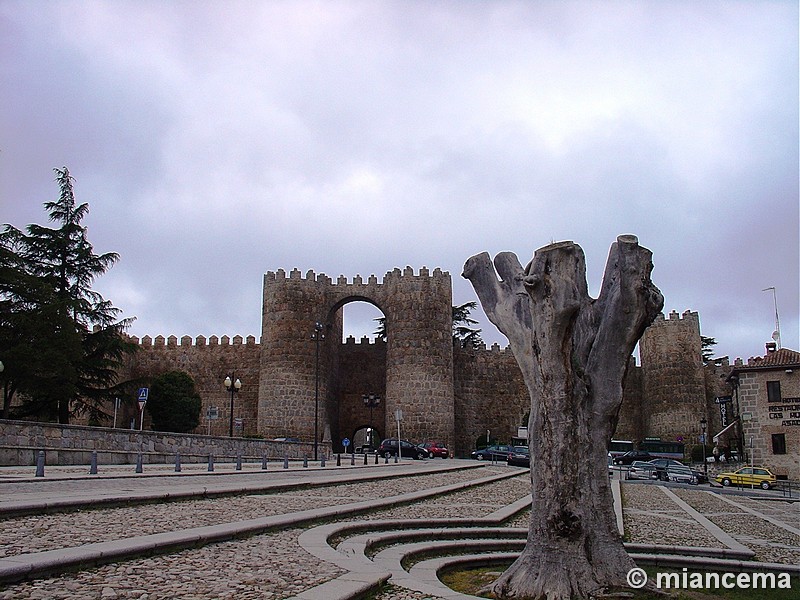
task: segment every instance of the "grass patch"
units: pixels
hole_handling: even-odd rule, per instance
[[[800,577],[791,577],[791,589],[746,589],[742,588],[726,589],[664,589],[659,592],[644,590],[636,590],[628,587],[612,590],[608,597],[629,600],[796,600],[800,595]],[[498,578],[510,564],[447,570],[441,574],[440,578],[445,585],[458,592],[485,598],[492,598],[479,592]],[[681,576],[683,571],[647,567],[646,571],[650,581],[655,582],[657,573],[673,572]],[[701,573],[705,581],[705,572],[698,571],[695,573]]]

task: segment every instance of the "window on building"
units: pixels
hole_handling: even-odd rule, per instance
[[[781,396],[780,381],[767,381],[767,392],[768,402],[781,402]]]
[[[786,443],[785,434],[781,433],[782,434],[772,434],[772,453],[777,455],[778,454],[786,454]]]

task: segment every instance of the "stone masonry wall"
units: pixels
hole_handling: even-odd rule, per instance
[[[640,353],[643,371],[644,409],[644,427],[647,436],[653,436],[672,441],[681,438],[688,444],[695,443],[700,433],[700,421],[706,412],[705,406],[706,398],[705,381],[702,368],[700,328],[698,313],[686,310],[681,317],[675,310],[666,319],[660,314],[645,332],[640,341]]]
[[[746,371],[739,374],[738,396],[742,413],[746,413],[750,418],[743,421],[745,442],[748,458],[756,464],[765,465],[779,475],[784,475],[794,480],[800,480],[800,410],[800,373],[795,369],[779,369],[775,370]],[[767,381],[780,381],[782,402],[768,402],[767,389]],[[786,443],[787,454],[774,454],[772,446],[772,434],[784,434]]]
[[[380,340],[371,340],[364,336],[358,344],[353,337],[349,337],[339,348],[339,366],[334,393],[339,407],[339,434],[353,440],[358,429],[369,427],[377,429],[376,436],[383,439],[397,434],[386,428],[386,343]],[[379,404],[370,410],[363,402],[364,394],[375,394],[380,400]],[[335,439],[335,443],[340,443],[342,439]]]
[[[0,421],[0,465],[34,465],[39,451],[44,450],[46,454],[46,464],[72,464],[89,465],[92,451],[98,451],[98,464],[132,464],[136,462],[138,453],[143,453],[143,463],[174,463],[176,453],[180,454],[182,462],[206,462],[210,453],[217,462],[232,462],[240,453],[244,460],[256,461],[262,459],[265,453],[270,460],[278,460],[284,457],[299,458],[310,456],[311,443],[283,443],[249,439],[180,434],[80,426],[36,423],[17,421]]]
[[[490,431],[490,437],[508,443],[512,435],[516,435],[518,425],[527,425],[523,418],[530,410],[529,395],[517,363],[510,349],[502,349],[496,344],[489,349],[468,349],[456,348],[454,354],[455,407],[455,423],[456,437],[454,449],[456,456],[467,456],[476,446],[476,439]]]
[[[318,434],[328,429],[335,439],[348,434],[340,427],[346,423],[336,410],[341,408],[334,398],[341,335],[336,336],[341,306],[352,301],[371,302],[385,314],[387,325],[385,404],[382,431],[389,431],[396,408],[403,411],[403,435],[413,439],[437,439],[449,444],[453,438],[453,396],[451,282],[449,274],[436,269],[432,273],[423,267],[416,276],[411,268],[389,272],[380,283],[373,274],[366,282],[358,275],[351,282],[341,275],[335,283],[327,276],[309,271],[304,278],[297,269],[287,274],[282,270],[266,273],[264,280],[261,370],[259,394],[259,431],[272,438],[278,430],[287,428],[302,439],[314,439],[314,412],[319,412]],[[320,404],[315,403],[315,345],[307,338],[316,321],[324,325],[325,340],[320,345]]]
[[[243,383],[241,388],[234,398],[234,419],[243,418],[243,430],[235,430],[235,435],[257,435],[257,416],[256,412],[259,387],[260,348],[253,336],[248,336],[244,344],[241,336],[236,336],[231,340],[228,336],[207,338],[200,336],[193,341],[189,336],[181,337],[180,344],[174,335],[166,339],[158,335],[154,340],[146,336],[140,340],[133,336],[132,341],[140,344],[139,350],[128,361],[121,377],[125,379],[134,378],[149,378],[174,370],[185,371],[192,377],[202,401],[201,421],[194,434],[228,435],[230,424],[230,395],[223,383],[226,375],[233,373]],[[123,398],[125,419],[117,421],[123,426],[128,426],[130,415],[134,415],[138,426],[138,408],[135,397]],[[209,421],[205,417],[207,408],[212,406],[218,407],[218,419]],[[149,423],[145,411],[145,429]]]

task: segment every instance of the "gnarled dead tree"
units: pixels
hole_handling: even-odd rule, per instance
[[[626,572],[635,565],[625,551],[616,526],[607,466],[607,447],[615,429],[622,400],[622,386],[629,359],[639,338],[663,307],[663,297],[650,278],[652,252],[639,245],[636,236],[619,236],[610,251],[598,299],[588,297],[583,249],[571,242],[555,243],[537,250],[525,270],[513,253],[500,253],[492,264],[487,252],[468,259],[463,274],[472,284],[489,319],[507,336],[531,397],[529,436],[533,505],[526,547],[517,561],[491,586],[496,597],[559,600],[586,598],[610,587],[625,586]]]

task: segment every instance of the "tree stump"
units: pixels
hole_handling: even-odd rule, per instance
[[[624,548],[616,527],[607,463],[607,447],[615,429],[622,400],[622,387],[629,359],[639,338],[663,307],[663,296],[651,280],[652,252],[640,246],[635,235],[619,236],[610,249],[599,298],[589,298],[583,249],[572,242],[558,242],[539,249],[524,270],[514,253],[498,253],[493,265],[487,252],[468,258],[462,275],[471,282],[488,317],[508,339],[532,400],[528,426],[533,500],[527,544],[518,560],[490,587],[496,597],[559,600],[586,598],[605,589],[626,585],[626,574],[634,565]]]

